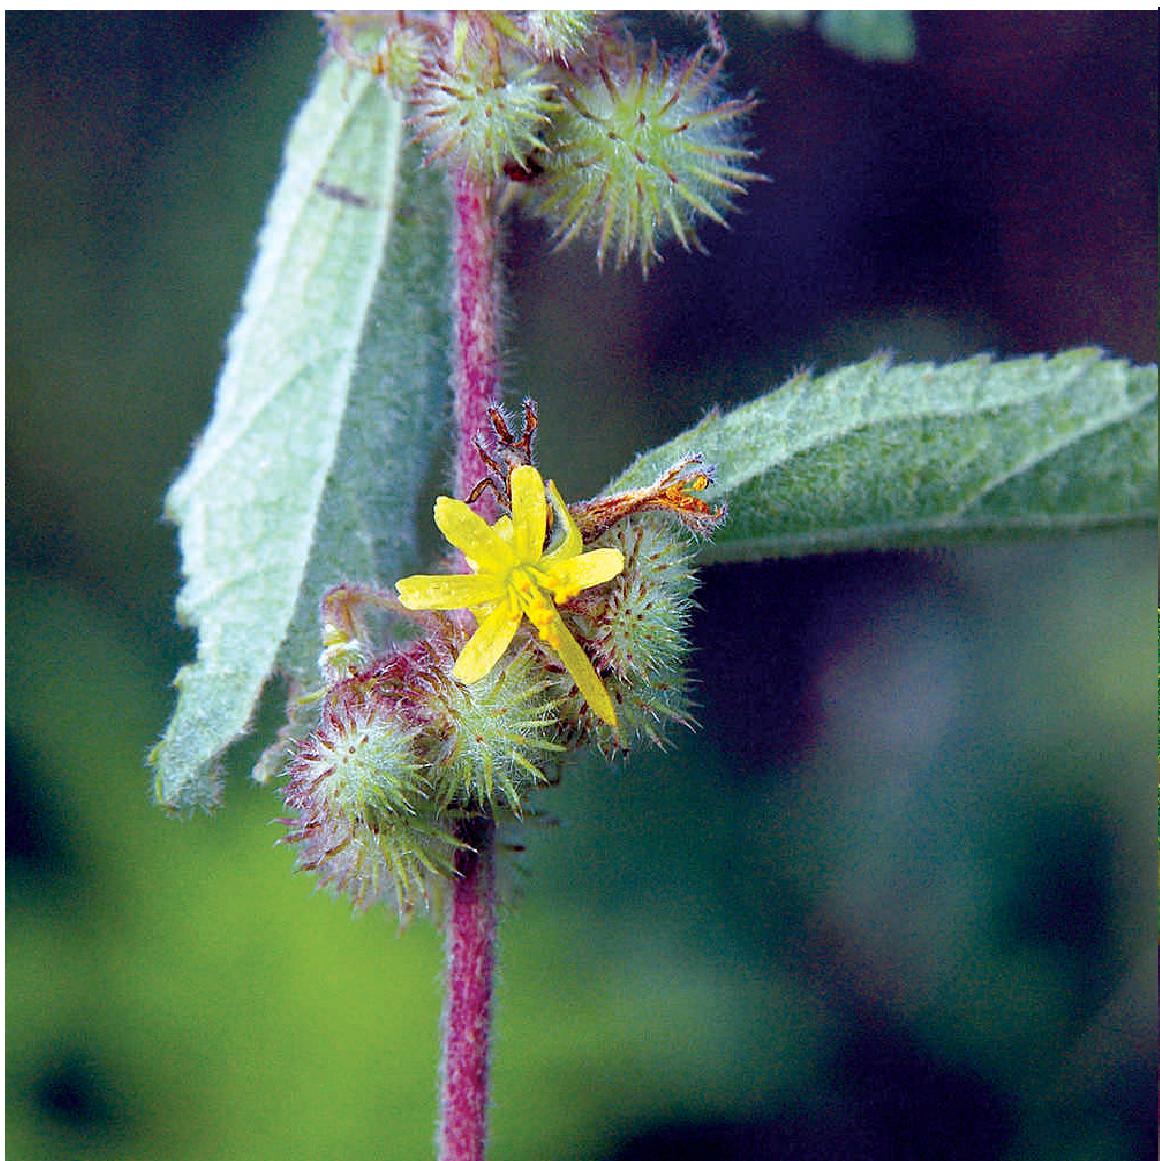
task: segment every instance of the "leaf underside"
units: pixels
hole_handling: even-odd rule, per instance
[[[448,400],[447,197],[443,178],[405,148],[404,109],[369,77],[334,61],[326,65],[290,132],[282,175],[271,200],[239,316],[231,334],[210,423],[167,498],[166,514],[178,525],[185,583],[178,600],[179,617],[198,632],[197,660],[177,673],[177,708],[163,738],[151,755],[157,801],[175,810],[213,806],[219,797],[218,764],[227,747],[245,732],[266,680],[276,668],[301,684],[317,681],[319,601],[327,588],[343,580],[382,587],[417,564],[416,537],[421,491],[434,475]]]
[[[896,365],[881,357],[815,378],[800,376],[774,392],[725,414],[715,413],[672,441],[641,456],[607,491],[647,485],[681,457],[700,451],[718,470],[710,498],[727,501],[731,516],[704,551],[705,561],[749,560],[833,551],[946,544],[1005,535],[1080,529],[1144,520],[1155,517],[1157,485],[1157,370],[1107,358],[1097,349],[1078,349],[1049,358],[1039,356],[996,362],[985,355],[941,367],[928,364]]]

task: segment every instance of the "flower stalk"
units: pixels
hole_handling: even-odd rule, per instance
[[[488,411],[500,403],[499,345],[500,287],[498,256],[498,214],[491,182],[465,168],[452,174],[454,227],[454,297],[453,320],[456,346],[454,376],[456,443],[454,467],[454,495],[466,499],[481,471],[475,436],[488,428]],[[479,511],[487,519],[496,517],[491,496],[483,496]]]
[[[444,1006],[438,1161],[483,1161],[486,1138],[490,1036],[497,922],[496,911],[495,820],[480,816],[460,828],[459,838],[465,845],[457,854],[446,922],[446,994]],[[487,426],[489,410],[500,403],[498,217],[490,182],[463,168],[453,174],[454,286],[453,319],[455,346],[454,386],[456,433],[454,468],[454,495],[467,498],[479,473],[479,456],[474,437]],[[484,515],[495,516],[491,496],[480,497]]]
[[[481,817],[463,829],[461,837],[471,845],[456,854],[456,877],[452,882],[446,936],[447,972],[443,1030],[442,1088],[438,1144],[440,1161],[484,1161],[488,1096],[489,1055],[497,918],[495,903],[495,822]]]

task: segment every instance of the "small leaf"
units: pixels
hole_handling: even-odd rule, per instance
[[[818,31],[830,44],[865,61],[907,62],[913,59],[915,52],[915,32],[912,18],[908,12],[896,10],[870,11],[843,11],[827,10],[819,13],[817,20]]]
[[[639,458],[608,490],[645,486],[680,458],[699,450],[718,470],[711,498],[727,500],[731,515],[704,553],[707,560],[740,560],[845,550],[941,544],[1015,533],[1060,531],[1142,520],[1155,516],[1157,486],[1156,368],[1107,359],[1096,349],[1080,349],[1057,355],[995,362],[985,355],[942,367],[926,364],[892,366],[882,357],[812,379],[806,375],[727,414],[712,413],[696,427]]]
[[[174,809],[213,805],[219,796],[217,766],[225,749],[245,731],[264,684],[277,665],[300,682],[316,679],[319,601],[326,588],[342,580],[384,586],[415,564],[420,487],[432,476],[447,399],[449,332],[446,285],[448,212],[443,179],[404,149],[403,107],[369,77],[332,60],[325,68],[290,132],[282,175],[271,201],[239,317],[231,334],[211,422],[167,499],[167,515],[178,525],[186,580],[177,604],[182,621],[198,629],[197,661],[178,672],[178,704],[164,737],[151,755],[158,801]]]

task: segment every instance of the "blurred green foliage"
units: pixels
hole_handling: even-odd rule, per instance
[[[905,62],[913,59],[915,51],[915,32],[910,14],[903,11],[850,11],[828,10],[818,14],[818,30],[830,43],[868,61],[884,61]]]
[[[698,626],[703,730],[621,770],[577,769],[547,804],[562,825],[535,829],[502,934],[494,1094],[494,1156],[519,1161],[677,1156],[654,1142],[686,1140],[689,1156],[939,1157],[1112,1161],[1154,1155],[1155,845],[1151,823],[1153,535],[1126,532],[940,554],[708,568]],[[177,556],[160,500],[204,418],[289,118],[306,91],[319,44],[308,16],[19,13],[8,15],[8,1156],[27,1159],[419,1158],[432,1152],[441,950],[437,931],[420,922],[400,938],[389,915],[352,919],[345,904],[317,895],[275,841],[278,798],[232,778],[221,814],[176,825],[150,805],[142,756],[164,727],[170,675],[192,646],[172,622]],[[542,453],[567,495],[583,496],[715,401],[736,402],[808,358],[826,368],[890,347],[902,358],[945,358],[987,346],[1011,353],[1096,341],[1135,361],[1154,359],[1155,14],[1037,14],[1015,21],[968,12],[919,22],[915,73],[872,78],[796,31],[770,37],[740,17],[728,26],[739,85],[762,88],[757,140],[777,181],[753,196],[730,234],[706,237],[715,257],[672,255],[643,289],[634,274],[597,276],[589,256],[549,256],[536,229],[512,228],[512,387],[541,399]],[[960,185],[970,177],[948,127],[995,119],[996,135],[957,143],[981,170],[976,194],[874,186],[889,157],[853,167],[858,135],[914,121],[921,100]],[[1019,159],[1041,177],[1065,131],[1088,132],[1092,158],[1118,157],[1116,190],[1093,161],[1087,195],[1075,193],[1076,147],[1053,181],[1074,215],[1055,252],[1016,245],[1040,227],[1030,186],[1001,183],[985,158]],[[891,215],[920,231],[925,215],[983,223],[963,265],[937,236],[900,255]],[[870,263],[898,260],[851,298],[847,247]],[[1102,247],[1099,221],[1115,196],[1114,229]]]

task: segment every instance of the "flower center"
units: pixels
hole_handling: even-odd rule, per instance
[[[559,647],[558,615],[551,595],[552,587],[551,581],[544,571],[531,565],[521,565],[511,571],[509,582],[518,609],[524,613],[537,630],[542,640],[555,650]]]

